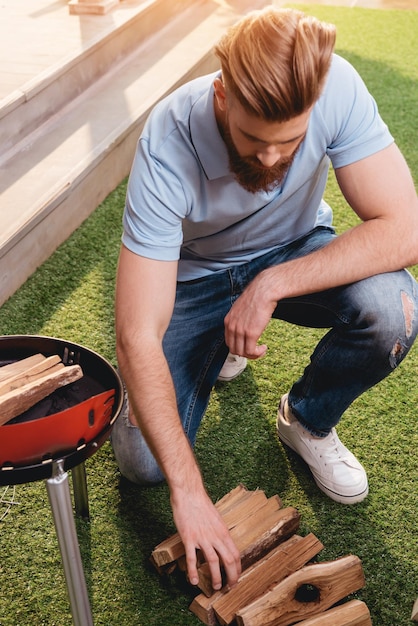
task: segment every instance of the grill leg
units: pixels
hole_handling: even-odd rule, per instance
[[[52,478],[45,480],[50,504],[52,511],[64,568],[74,626],[94,626],[88,597],[86,584],[76,532],[69,489],[68,475],[63,466],[63,460],[53,461],[53,469]]]
[[[77,515],[86,519],[89,519],[89,507],[85,463],[83,462],[71,469],[75,509]]]

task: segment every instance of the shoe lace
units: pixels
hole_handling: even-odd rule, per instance
[[[321,439],[313,437],[311,439],[315,450],[318,454],[319,458],[323,459],[325,464],[335,462],[336,460],[345,461],[349,460],[348,452],[338,438],[335,431],[331,431],[330,435]]]

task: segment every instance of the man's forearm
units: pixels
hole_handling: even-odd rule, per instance
[[[405,233],[397,235],[386,220],[377,219],[365,222],[342,234],[325,247],[306,256],[267,270],[264,285],[274,301],[305,294],[317,292],[358,281],[376,274],[398,270],[418,262],[418,236],[411,237],[409,230],[415,225],[405,226]]]
[[[154,456],[170,487],[175,488],[177,481],[184,486],[188,479],[197,478],[200,474],[192,451],[181,423],[177,408],[176,397],[170,372],[162,350],[142,341],[140,347],[127,349],[118,348],[118,360],[128,391],[133,416]]]
[[[222,585],[220,562],[224,563],[227,579],[230,585],[234,585],[239,577],[241,569],[239,552],[234,543],[223,520],[207,494],[197,462],[178,415],[172,379],[162,350],[153,352],[141,343],[141,349],[147,358],[142,363],[137,351],[127,354],[119,348],[119,355],[122,373],[125,377],[135,416],[143,434],[169,485],[174,521],[185,547],[187,570],[191,584],[198,584],[196,550],[202,550],[210,569],[214,589],[219,589]]]
[[[364,222],[336,238],[326,246],[303,257],[289,261],[261,272],[250,284],[234,304],[225,319],[225,334],[226,342],[231,352],[251,358],[260,358],[268,348],[264,345],[258,345],[258,341],[269,321],[278,302],[283,299],[321,291],[357,281],[379,273],[394,271],[418,261],[418,224],[409,224],[412,234],[407,227],[399,229],[398,234],[384,218]]]

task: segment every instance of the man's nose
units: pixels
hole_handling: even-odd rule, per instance
[[[279,160],[281,156],[280,152],[278,148],[274,146],[270,146],[265,149],[256,153],[257,158],[263,166],[267,167],[271,167],[275,165]]]

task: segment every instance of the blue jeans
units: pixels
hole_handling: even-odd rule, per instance
[[[377,275],[359,282],[321,292],[280,301],[272,317],[302,326],[329,329],[317,346],[301,378],[294,383],[289,393],[289,406],[305,428],[317,436],[326,436],[339,421],[343,413],[355,398],[390,374],[405,357],[412,345],[418,332],[417,299],[417,284],[408,271],[401,271]],[[178,408],[189,441],[194,445],[198,429],[208,404],[211,391],[228,353],[224,338],[224,319],[231,306],[257,274],[267,268],[307,254],[329,243],[335,237],[334,230],[320,227],[289,245],[277,248],[252,261],[193,281],[178,283],[174,312],[163,342],[165,354],[169,364],[177,394]],[[142,441],[141,450],[131,462],[139,464],[136,471],[137,482],[153,482],[163,479],[151,454]]]

